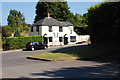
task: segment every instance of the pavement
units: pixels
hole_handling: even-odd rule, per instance
[[[118,68],[118,64],[112,63],[111,61],[107,60],[75,60],[57,61],[48,61],[50,62],[37,60],[26,59],[26,55],[27,56],[39,53],[47,52],[55,50],[67,49],[76,48],[80,48],[86,46],[85,44],[78,44],[80,45],[76,45],[60,46],[53,46],[49,48],[46,50],[27,51],[21,50],[17,50],[5,51],[1,52],[4,54],[1,54],[0,55],[2,55],[2,67],[0,69],[2,69],[2,72],[1,77],[4,79],[8,78],[10,79],[15,78],[15,79],[32,78],[118,78],[119,76]]]

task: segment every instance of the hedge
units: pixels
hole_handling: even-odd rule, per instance
[[[101,44],[101,43],[110,41],[113,42],[120,41],[118,40],[120,37],[120,14],[119,16],[120,12],[120,8],[119,10],[120,4],[120,2],[104,2],[100,4],[98,4],[89,8],[88,11],[88,22],[89,30],[91,38],[92,45],[93,44]]]
[[[3,46],[4,50],[10,50],[17,49],[21,49],[25,48],[26,43],[29,42],[35,41],[42,42],[43,42],[43,39],[41,35],[39,35],[35,36],[23,37],[7,37],[5,41],[5,44]]]

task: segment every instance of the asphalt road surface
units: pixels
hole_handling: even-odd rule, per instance
[[[27,56],[39,53],[47,52],[51,51],[56,50],[66,49],[77,48],[85,47],[87,45],[76,45],[72,46],[59,46],[51,47],[46,50],[42,50],[30,51],[22,50],[10,51],[4,52],[1,54],[0,55],[2,55],[2,78],[20,78],[18,79],[25,78],[118,78],[118,65],[107,60],[76,60],[58,61],[51,62],[36,60],[26,59],[26,55]]]

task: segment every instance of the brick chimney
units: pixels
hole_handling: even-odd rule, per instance
[[[50,13],[48,12],[47,16],[48,14],[48,18],[50,18]]]

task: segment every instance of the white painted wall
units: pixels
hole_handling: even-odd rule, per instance
[[[63,44],[64,40],[63,42],[59,42],[59,37],[64,37],[65,34],[67,34],[68,40],[69,43],[67,44],[74,44],[78,42],[81,42],[85,39],[80,39],[83,37],[78,35],[73,31],[74,29],[74,27],[72,26],[67,26],[69,27],[63,26],[63,32],[59,32],[59,26],[52,26],[52,32],[49,32],[49,26],[39,26],[39,32],[36,32],[36,26],[33,27],[33,32],[30,32],[31,27],[30,29],[29,27],[29,33],[30,31],[29,36],[39,35],[37,34],[44,36],[42,35],[47,34],[46,37],[53,37],[53,42],[49,42],[49,39],[48,41],[48,45],[64,45],[64,42]],[[76,42],[70,42],[70,36],[76,36]],[[72,29],[72,34],[71,32]]]

